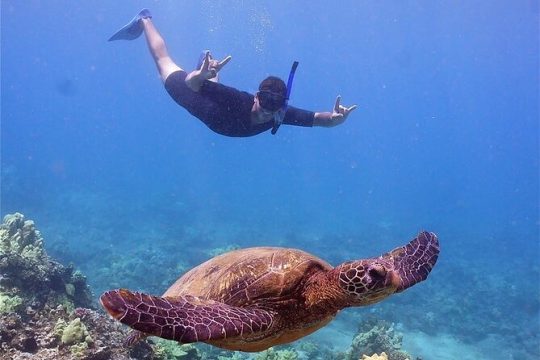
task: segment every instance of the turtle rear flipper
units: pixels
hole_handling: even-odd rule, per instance
[[[151,335],[184,343],[232,338],[265,331],[272,327],[273,315],[270,311],[252,308],[241,308],[210,300],[204,300],[193,296],[159,297],[131,291],[124,289],[106,291],[100,298],[101,304],[112,317],[138,331]]]
[[[426,279],[437,261],[439,253],[439,242],[437,236],[431,232],[424,231],[419,233],[416,237],[406,245],[395,249],[381,257],[388,257],[393,259],[394,267],[400,277],[401,283],[395,292],[400,292]]]

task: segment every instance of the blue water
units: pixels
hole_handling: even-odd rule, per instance
[[[173,265],[181,262],[188,268],[209,257],[212,249],[229,246],[279,245],[306,249],[336,264],[345,260],[376,255],[405,243],[423,228],[438,233],[442,245],[440,261],[428,281],[374,308],[412,333],[420,330],[433,336],[450,335],[489,359],[490,340],[498,343],[507,358],[532,359],[540,356],[539,173],[539,1],[375,2],[308,2],[230,1],[87,2],[37,1],[1,1],[1,216],[18,210],[33,220],[42,231],[49,254],[77,266],[87,274],[96,294],[115,285],[134,287],[160,293],[179,272]],[[276,136],[266,133],[250,138],[228,138],[214,133],[173,102],[164,90],[143,39],[130,42],[107,42],[108,37],[143,7],[149,7],[176,63],[191,71],[201,51],[210,48],[215,57],[234,56],[221,73],[221,82],[254,93],[260,80],[270,74],[286,78],[292,61],[300,61],[290,102],[296,107],[329,112],[340,93],[344,105],[359,104],[345,124],[331,129],[282,126]],[[424,359],[438,358],[425,347]],[[361,316],[365,310],[347,310]]]

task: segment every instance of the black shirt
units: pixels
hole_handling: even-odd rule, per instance
[[[271,129],[273,125],[273,120],[260,124],[251,124],[251,113],[254,102],[254,95],[222,84],[206,80],[197,93],[192,90],[185,84],[186,71],[176,71],[168,76],[165,82],[165,88],[173,99],[193,115],[201,120],[213,131],[220,134],[233,137],[243,137],[252,136]],[[309,127],[313,126],[314,114],[313,112],[288,106],[283,120],[283,124]]]

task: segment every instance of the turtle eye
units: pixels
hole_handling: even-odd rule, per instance
[[[368,272],[369,276],[373,279],[375,280],[384,279],[386,276],[387,272],[385,268],[382,265],[378,264],[374,264],[369,267]]]

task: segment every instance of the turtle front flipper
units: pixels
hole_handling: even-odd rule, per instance
[[[100,298],[101,304],[110,315],[118,321],[146,334],[185,343],[248,336],[254,333],[267,331],[272,325],[274,315],[268,311],[252,308],[241,308],[210,300],[204,300],[193,296],[159,297],[131,291],[124,289],[106,291]]]
[[[419,235],[406,245],[395,249],[382,256],[384,258],[390,258],[394,265],[394,269],[400,278],[400,284],[395,292],[400,292],[426,279],[437,261],[440,249],[437,236],[433,232],[422,231]]]

